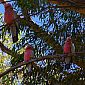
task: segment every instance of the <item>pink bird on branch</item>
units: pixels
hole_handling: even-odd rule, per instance
[[[28,45],[25,50],[24,55],[24,62],[29,62],[30,59],[34,57],[33,47],[30,45]],[[31,70],[31,64],[26,65],[28,66],[28,72],[32,71]]]
[[[63,49],[65,54],[74,53],[75,51],[75,47],[73,42],[72,44],[72,40],[71,37],[67,37],[67,38],[64,45],[64,49]],[[66,66],[65,64],[65,69],[70,69],[70,65],[72,60],[72,57],[68,56],[65,57],[65,62]]]
[[[13,43],[17,42],[18,40],[18,23],[16,21],[17,15],[15,13],[11,4],[6,2],[7,1],[2,0],[3,2],[2,3],[4,6],[5,10],[4,17],[4,21],[8,27],[8,31],[9,29],[11,31]]]

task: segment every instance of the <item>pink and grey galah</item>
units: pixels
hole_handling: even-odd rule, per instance
[[[24,62],[29,62],[30,59],[34,57],[33,47],[30,45],[28,45],[25,50],[24,55]],[[28,72],[32,71],[31,70],[31,64],[29,64],[28,67]]]
[[[72,40],[71,37],[67,37],[64,45],[64,49],[63,49],[65,54],[74,53],[75,51],[75,47],[73,42],[72,44]],[[66,67],[64,68],[69,69],[70,67],[71,60],[72,58],[68,56],[67,56],[65,57],[65,61]]]
[[[11,4],[9,3],[4,2],[3,4],[5,9],[4,17],[4,21],[8,27],[11,32],[12,36],[13,43],[17,42],[18,40],[18,31],[17,24],[15,20],[17,16],[16,15]]]

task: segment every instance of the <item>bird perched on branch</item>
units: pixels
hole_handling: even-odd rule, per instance
[[[25,50],[24,55],[24,62],[28,62],[31,58],[33,58],[34,55],[33,48],[31,45],[28,45]],[[32,71],[31,70],[31,64],[27,65],[28,67],[28,72]]]
[[[64,45],[64,52],[65,54],[74,53],[75,51],[75,47],[73,42],[72,44],[72,40],[71,37],[67,37],[67,38]],[[68,56],[66,56],[65,59],[65,64],[66,62],[65,69],[70,69],[70,64],[72,60],[72,57]]]
[[[18,40],[18,23],[15,21],[17,16],[14,11],[12,5],[10,3],[6,3],[4,0],[2,3],[4,6],[5,10],[4,17],[4,21],[7,25],[9,30],[11,31],[13,43],[17,42]]]

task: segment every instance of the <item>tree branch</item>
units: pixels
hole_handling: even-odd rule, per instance
[[[62,49],[61,45],[55,41],[54,37],[51,36],[40,27],[38,26],[40,25],[38,25],[32,21],[29,15],[28,16],[28,11],[25,10],[27,9],[23,10],[22,11],[22,12],[27,23],[26,23],[30,28],[31,29],[36,33],[36,36],[44,40],[49,46],[53,47],[54,50],[58,53],[62,53],[63,52]]]
[[[20,56],[21,55],[14,52],[6,47],[0,42],[0,47],[2,51],[14,57]]]
[[[79,2],[79,5],[78,3],[74,4],[72,4],[68,2],[63,2],[62,0],[58,1],[60,0],[48,0],[48,2],[50,2],[54,4],[57,4],[61,7],[66,8],[70,10],[73,10],[82,14],[85,14],[85,7],[84,5],[85,1],[81,6]],[[76,0],[76,1],[77,1],[78,0]],[[77,4],[77,5],[76,6],[76,4]],[[56,8],[57,8],[57,7],[56,6]],[[82,7],[83,7],[83,8],[82,9]]]
[[[81,55],[85,56],[85,53],[83,52],[77,52],[75,53],[71,53],[67,55],[65,54],[64,54],[51,55],[40,57],[41,58],[32,59],[28,62],[23,62],[20,64],[16,66],[10,68],[4,72],[0,74],[0,78],[5,75],[9,73],[10,71],[14,71],[15,69],[20,67],[21,66],[26,65],[30,63],[43,60],[48,59],[52,59],[50,60],[55,59],[59,61],[63,61],[63,57],[70,56],[75,56],[75,58],[74,59],[75,59],[80,55]],[[83,66],[85,69],[85,63],[84,61]],[[74,61],[76,60],[74,60],[72,60]],[[79,60],[79,62],[80,62],[80,61]]]

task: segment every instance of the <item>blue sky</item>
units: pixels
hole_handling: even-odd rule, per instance
[[[4,7],[1,3],[0,6],[0,13],[4,13]]]

